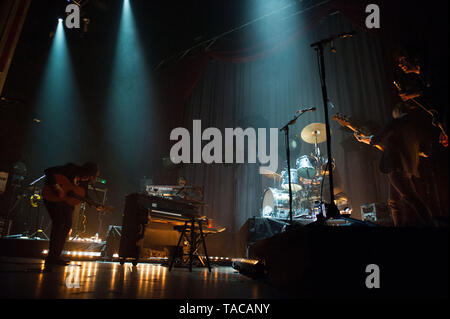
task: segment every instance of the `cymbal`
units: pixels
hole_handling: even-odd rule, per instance
[[[301,137],[303,141],[310,144],[321,143],[326,141],[326,128],[325,124],[321,123],[312,123],[303,128],[302,132],[301,133]]]

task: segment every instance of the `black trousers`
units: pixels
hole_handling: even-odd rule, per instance
[[[412,177],[402,172],[392,172],[388,174],[390,183],[389,200],[389,205],[391,209],[394,225],[398,227],[413,226],[434,226],[431,211],[425,202],[422,200],[417,192],[413,183]]]
[[[63,202],[51,202],[43,201],[51,218],[52,224],[47,261],[54,261],[59,259],[69,232],[72,226],[72,221],[74,208],[71,206]]]

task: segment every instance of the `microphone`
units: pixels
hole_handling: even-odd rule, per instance
[[[301,109],[296,112],[296,114],[300,114],[311,111],[315,111],[317,109],[314,107],[306,109]]]

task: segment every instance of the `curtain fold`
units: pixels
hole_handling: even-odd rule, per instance
[[[355,26],[340,14],[327,17],[312,30],[289,45],[264,59],[258,59],[245,63],[232,63],[220,60],[211,60],[185,106],[184,126],[191,130],[193,119],[201,119],[203,129],[214,126],[223,132],[226,127],[279,128],[288,122],[300,107],[316,107],[318,111],[304,114],[291,129],[291,138],[297,138],[300,147],[291,156],[292,167],[299,156],[309,154],[313,151],[313,146],[298,139],[303,128],[311,123],[323,123],[323,109],[316,54],[309,44],[333,34],[352,30]],[[367,34],[362,34],[355,38],[336,41],[337,54],[326,51],[325,56],[329,96],[334,106],[330,111],[332,115],[339,111],[360,121],[367,126],[381,126],[389,117],[384,69],[381,57],[381,47],[378,39]],[[263,194],[267,187],[279,187],[272,179],[259,174],[259,164],[195,164],[185,165],[181,173],[188,176],[188,183],[205,186],[205,200],[210,206],[209,214],[232,231],[237,231],[249,217],[260,215]],[[351,199],[355,217],[359,217],[359,208],[363,203],[386,202],[387,192],[383,178],[378,172],[377,162],[379,155],[375,149],[358,144],[350,133],[332,121],[332,149],[341,186]],[[285,166],[285,158],[280,151],[278,174]],[[279,136],[279,149],[284,151],[283,137]],[[319,145],[323,154],[326,155],[325,142]]]
[[[222,131],[228,127],[279,128],[289,121],[300,107],[317,107],[317,112],[304,114],[292,129],[290,138],[298,140],[302,129],[307,125],[314,122],[324,123],[320,83],[317,66],[317,58],[310,44],[324,38],[355,29],[360,31],[355,38],[335,41],[336,54],[325,51],[325,57],[329,98],[332,103],[331,114],[341,112],[374,132],[390,118],[390,107],[395,93],[392,88],[392,72],[384,72],[393,68],[391,55],[406,27],[401,25],[407,18],[402,16],[398,6],[387,2],[379,3],[382,8],[382,29],[369,31],[365,28],[366,2],[359,0],[334,0],[302,15],[302,21],[295,27],[263,41],[253,39],[244,32],[230,42],[216,44],[208,51],[174,65],[166,86],[166,110],[172,117],[169,127],[181,126],[191,128],[193,119],[201,119],[203,128],[216,127]],[[187,175],[189,184],[204,186],[209,215],[235,232],[250,217],[259,215],[264,191],[269,187],[279,187],[269,177],[258,175],[258,164],[217,164],[203,165],[185,165],[181,171],[172,171],[172,180],[179,174]],[[364,203],[387,201],[387,177],[378,173],[378,151],[355,141],[351,133],[332,121],[332,151],[337,166],[336,177],[351,201],[355,218],[360,218],[360,206]],[[291,162],[294,167],[297,157],[312,152],[311,145],[300,141],[296,150],[292,150]],[[283,136],[279,136],[279,173],[285,165]],[[321,151],[325,153],[325,144],[321,144]],[[449,112],[443,107],[444,114]],[[409,21],[407,26],[415,22]]]
[[[242,35],[246,41],[235,41],[238,45],[238,47],[234,49],[228,47],[224,49],[217,48],[207,53],[209,56],[222,61],[237,63],[242,63],[249,62],[264,58],[275,53],[294,42],[303,36],[322,20],[322,18],[327,15],[332,7],[333,2],[329,2],[311,10],[312,11],[301,15],[303,19],[296,24],[294,28],[288,28],[280,34],[277,34],[268,39],[264,38],[257,38],[256,40],[250,36]]]

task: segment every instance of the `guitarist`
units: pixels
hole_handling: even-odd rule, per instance
[[[393,82],[397,89],[397,93],[403,102],[408,102],[409,104],[420,108],[431,116],[432,125],[440,129],[439,141],[444,147],[448,147],[448,136],[444,128],[444,124],[440,122],[439,115],[437,111],[433,109],[429,109],[425,105],[429,103],[435,95],[439,96],[439,91],[446,91],[446,87],[436,91],[431,85],[429,80],[425,80],[431,76],[424,75],[423,58],[418,50],[411,47],[398,50],[394,55],[395,62],[397,66],[394,77],[397,79]],[[443,101],[438,99],[433,103],[442,103]]]
[[[355,136],[358,141],[374,146],[380,146],[384,150],[380,164],[380,168],[381,172],[387,174],[390,181],[389,202],[395,226],[435,226],[431,216],[431,211],[425,202],[421,199],[416,190],[413,183],[413,176],[419,177],[419,156],[427,156],[421,152],[425,147],[428,151],[433,139],[430,134],[430,130],[424,126],[423,113],[416,108],[404,102],[400,102],[394,108],[392,114],[393,118],[380,132],[375,135],[367,136],[361,136],[359,132],[355,132]],[[408,206],[409,210],[402,211],[400,208],[402,200]]]
[[[58,202],[51,202],[44,199],[44,203],[51,218],[52,222],[52,227],[49,245],[49,252],[46,261],[46,266],[59,265],[65,265],[68,263],[60,258],[61,253],[68,235],[71,229],[73,216],[74,207],[62,201]],[[94,184],[99,174],[99,169],[97,164],[90,162],[80,166],[70,163],[63,166],[58,166],[49,168],[44,171],[46,176],[45,185],[50,186],[55,194],[62,198],[66,195],[60,184],[56,183],[54,176],[58,174],[67,177],[73,184],[84,188],[87,197],[88,184]],[[97,207],[98,211],[103,208]]]

